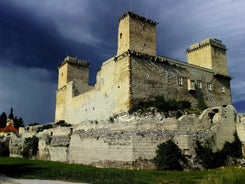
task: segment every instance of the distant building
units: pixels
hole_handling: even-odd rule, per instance
[[[13,119],[9,119],[9,117],[7,120],[6,127],[2,128],[0,128],[0,135],[4,135],[4,136],[13,134],[14,133],[19,133],[19,129],[18,129],[14,127],[14,123]]]
[[[117,54],[103,63],[101,68],[97,75],[97,81],[94,87],[89,85],[89,64],[85,61],[67,56],[58,68],[59,72],[58,77],[58,87],[56,95],[56,102],[55,121],[64,120],[72,124],[77,124],[83,121],[90,120],[100,120],[107,119],[111,116],[127,111],[137,106],[139,102],[153,99],[154,97],[163,95],[166,99],[187,100],[191,102],[193,106],[197,105],[200,101],[205,103],[210,107],[232,103],[230,84],[231,77],[229,75],[227,70],[226,47],[220,40],[214,39],[207,39],[191,46],[186,51],[188,63],[183,62],[163,56],[157,56],[156,51],[156,22],[131,12],[124,13],[119,21],[118,34],[118,45]]]

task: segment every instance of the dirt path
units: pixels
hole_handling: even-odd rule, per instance
[[[3,175],[0,175],[0,184],[81,184],[83,183],[78,183],[68,182],[52,180],[44,180],[28,179],[16,179],[7,177]],[[83,184],[85,184],[84,182]]]

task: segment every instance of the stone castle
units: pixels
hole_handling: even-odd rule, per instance
[[[158,145],[170,139],[176,143],[185,155],[195,160],[195,148],[197,140],[203,143],[208,142],[212,144],[214,150],[221,149],[226,141],[231,142],[235,139],[233,135],[236,131],[241,141],[245,146],[245,115],[238,115],[231,103],[230,77],[227,70],[226,47],[218,39],[207,39],[197,44],[190,46],[186,51],[188,63],[182,62],[169,58],[156,55],[156,22],[130,12],[123,14],[119,21],[117,55],[104,62],[97,76],[97,82],[94,87],[89,85],[89,64],[85,61],[70,57],[66,57],[59,67],[55,121],[66,122],[72,125],[68,127],[55,123],[32,126],[20,129],[19,134],[12,135],[9,141],[10,157],[21,157],[21,153],[25,144],[26,139],[34,136],[38,137],[38,148],[37,159],[86,164],[101,167],[134,168],[132,169],[154,168],[154,159]],[[151,100],[159,95],[169,99],[187,100],[195,107],[201,100],[211,107],[198,114],[183,115],[178,118],[165,116],[164,113],[158,112],[135,113],[131,114],[127,113],[131,109],[138,106],[140,102]]]
[[[157,96],[163,96],[168,99],[185,100],[189,101],[195,106],[199,101],[203,101],[210,107],[227,104],[231,104],[230,77],[227,70],[226,48],[219,39],[207,39],[189,47],[186,51],[188,63],[183,62],[173,59],[156,55],[156,22],[130,12],[124,14],[119,20],[118,35],[118,43],[117,54],[113,57],[105,61],[97,75],[95,86],[89,85],[89,64],[85,61],[70,57],[66,57],[59,67],[57,96],[56,97],[56,108],[55,121],[64,120],[72,124],[77,124],[89,120],[103,120],[120,113],[126,112],[135,107],[142,101],[147,101],[152,99]]]

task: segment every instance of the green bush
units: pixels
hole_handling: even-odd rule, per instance
[[[224,154],[220,151],[214,152],[213,151],[210,145],[206,144],[207,145],[202,146],[198,140],[196,143],[196,147],[195,149],[197,156],[201,161],[202,166],[207,169],[212,168],[216,168],[221,166],[224,165],[226,158]]]
[[[149,107],[153,107],[157,108],[157,111],[162,112],[164,112],[167,117],[169,115],[169,111],[174,111],[178,112],[178,115],[176,116],[179,116],[180,110],[187,110],[191,108],[191,104],[189,101],[181,100],[183,101],[178,101],[174,99],[166,100],[165,100],[164,96],[158,96],[153,99],[154,100],[144,101],[139,101],[136,105],[135,103],[134,108],[129,111],[129,113],[132,113],[136,111],[141,110],[141,112],[145,112],[149,111]]]
[[[195,150],[198,158],[201,160],[203,167],[207,169],[212,168],[216,168],[225,165],[229,157],[236,158],[241,158],[242,156],[242,144],[237,135],[237,133],[235,133],[234,136],[234,140],[232,143],[226,142],[225,143],[223,148],[222,149],[215,152],[213,152],[212,148],[209,143],[208,145],[207,142],[203,147],[198,140],[196,143],[196,147]]]
[[[180,162],[185,162],[185,159],[181,152],[181,151],[177,145],[171,140],[169,140],[165,143],[161,143],[163,144],[158,145],[156,152],[155,162],[157,169],[162,170],[183,170],[183,168]]]
[[[56,126],[69,127],[73,125],[69,124],[63,120],[61,120],[55,123]]]
[[[53,128],[53,124],[46,124],[40,127],[38,127],[38,131],[36,132],[41,132],[46,129],[50,129]]]
[[[235,131],[234,136],[234,141],[232,143],[226,142],[225,143],[223,148],[222,151],[225,155],[235,158],[242,158],[242,144],[238,137],[237,133]]]
[[[25,158],[30,158],[34,156],[37,156],[38,148],[38,141],[39,141],[38,137],[34,136],[32,137],[26,138],[24,142],[24,146],[22,152],[22,156]]]
[[[9,148],[8,143],[4,142],[0,142],[0,157],[8,157],[9,155]]]

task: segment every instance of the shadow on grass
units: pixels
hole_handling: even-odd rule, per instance
[[[36,173],[42,170],[41,168],[32,167],[34,166],[31,164],[1,164],[0,162],[0,174],[3,174],[7,176],[17,178],[21,178],[23,176],[30,175],[34,173]]]

